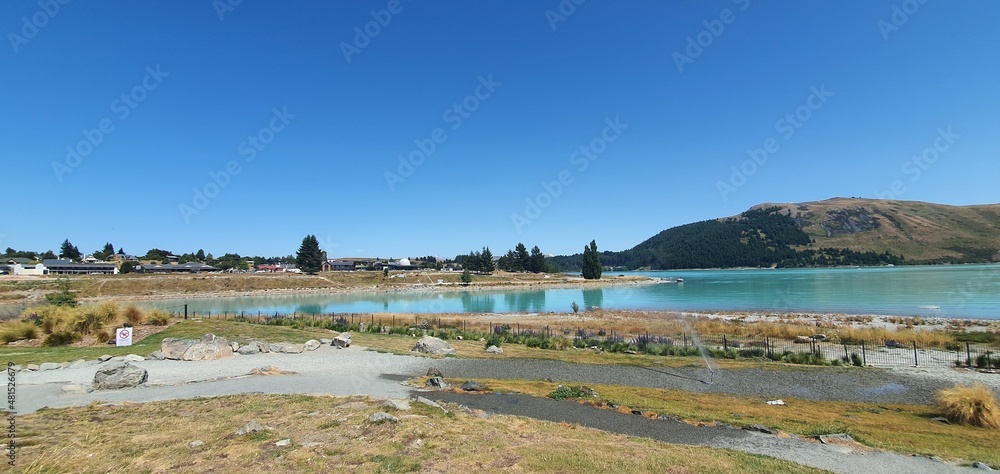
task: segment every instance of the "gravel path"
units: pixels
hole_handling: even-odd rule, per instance
[[[558,361],[498,359],[494,360],[450,359],[441,362],[440,366],[446,376],[453,378],[483,378],[539,380],[550,379],[556,382],[620,385],[766,397],[770,399],[788,397],[830,401],[852,401],[876,403],[902,403],[931,404],[936,390],[953,385],[960,377],[955,369],[925,370],[921,372],[891,371],[880,369],[828,368],[724,369],[711,373],[705,368],[668,368],[573,364]],[[995,383],[1000,381],[1000,376],[987,374],[991,379],[977,376],[982,375],[967,370],[964,379],[986,379],[994,382],[994,390],[1000,393]]]

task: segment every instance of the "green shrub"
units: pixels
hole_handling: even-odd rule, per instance
[[[561,385],[547,396],[555,400],[586,398],[594,398],[597,394],[590,388],[583,386],[577,386],[567,387]]]

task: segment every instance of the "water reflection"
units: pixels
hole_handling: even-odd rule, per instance
[[[599,308],[603,306],[603,301],[604,297],[603,290],[599,288],[595,289],[582,289],[584,306],[586,309]]]
[[[465,312],[471,312],[490,313],[494,312],[495,306],[495,299],[494,295],[490,294],[475,292],[463,292],[461,298],[462,307]]]
[[[542,312],[546,310],[546,291],[525,291],[523,292],[514,292],[504,293],[504,299],[507,311],[518,312]]]

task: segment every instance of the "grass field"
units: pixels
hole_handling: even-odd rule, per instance
[[[455,410],[445,415],[441,410],[414,403],[412,412],[393,412],[400,422],[370,423],[367,417],[384,409],[368,399],[298,396],[242,395],[204,399],[45,410],[16,419],[21,437],[17,471],[31,473],[76,471],[81,472],[426,472],[466,473],[472,470],[555,473],[588,472],[644,473],[649,472],[806,473],[819,471],[772,458],[719,449],[673,445],[572,426],[505,416],[482,418]],[[263,432],[237,437],[233,434],[252,419],[271,429]],[[289,446],[274,446],[281,439],[290,439]],[[205,444],[190,447],[195,440]]]

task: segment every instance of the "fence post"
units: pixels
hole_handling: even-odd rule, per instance
[[[917,346],[915,340],[913,342],[914,359],[914,363],[915,367],[918,366],[917,350]]]
[[[972,359],[971,360],[971,355],[970,342],[966,341],[967,354],[966,365],[967,367],[971,367]]]
[[[867,366],[866,353],[865,345],[863,340],[861,340],[862,358],[864,367],[865,366]]]
[[[850,357],[849,356],[846,342],[843,344],[845,356],[845,360],[850,361]]]
[[[723,341],[724,352],[727,352],[728,350],[728,346],[726,336],[724,333],[722,337]]]
[[[683,340],[684,342],[684,346],[686,350],[688,344],[687,343],[686,333],[685,333],[683,334],[682,335]]]
[[[188,305],[186,304],[184,304],[184,318],[185,320],[188,319]]]

